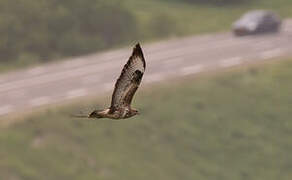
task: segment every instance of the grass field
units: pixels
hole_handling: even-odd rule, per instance
[[[81,102],[65,107],[51,108],[36,114],[21,118],[25,120],[1,129],[0,138],[0,179],[23,179],[27,180],[52,179],[74,180],[85,179],[152,179],[169,180],[173,179],[228,180],[260,179],[271,180],[279,179],[284,180],[290,180],[292,176],[292,144],[291,140],[292,130],[292,98],[291,94],[292,90],[292,59],[274,63],[268,63],[262,66],[245,67],[228,71],[220,74],[202,75],[198,78],[189,77],[175,84],[156,85],[151,88],[143,88],[138,92],[134,104],[141,111],[141,115],[124,121],[71,119],[68,115],[86,107],[102,106],[103,102],[109,100],[104,98],[95,99],[90,102]]]

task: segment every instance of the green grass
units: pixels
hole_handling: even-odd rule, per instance
[[[101,120],[87,120],[71,118],[67,115],[87,107],[102,106],[102,102],[109,99],[93,99],[89,102],[81,102],[69,106],[52,108],[27,117],[19,118],[25,120],[1,129],[0,138],[0,179],[25,179],[29,180],[50,179],[126,179],[161,179],[196,179],[205,180],[209,179],[226,180],[257,180],[261,179],[270,180],[290,180],[292,176],[292,144],[291,140],[292,130],[292,93],[292,86],[291,82],[292,74],[292,59],[275,63],[269,63],[262,66],[245,67],[218,74],[202,75],[198,78],[188,78],[175,84],[169,84],[157,85],[151,88],[142,88],[138,93],[135,99],[134,106],[141,110],[142,115],[123,121]]]

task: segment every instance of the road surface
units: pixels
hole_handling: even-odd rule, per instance
[[[89,95],[97,95],[108,91],[112,91],[114,84],[121,71],[122,67],[126,62],[132,51],[132,46],[124,49],[81,57],[79,57],[53,64],[46,65],[11,73],[0,75],[0,117],[14,112],[21,112],[45,105],[50,104],[58,103]],[[146,84],[176,77],[195,74],[203,71],[229,67],[251,62],[265,60],[282,56],[292,56],[292,21],[287,19],[284,24],[281,33],[266,35],[235,38],[231,33],[223,33],[207,35],[189,37],[181,39],[175,39],[147,45],[141,44],[142,46],[147,64],[146,72],[142,84]]]

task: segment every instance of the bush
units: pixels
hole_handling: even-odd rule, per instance
[[[164,14],[160,13],[161,14],[154,15],[151,19],[148,25],[149,29],[149,31],[152,37],[166,37],[171,35],[175,32],[176,32],[177,27],[176,26],[176,22],[170,17]]]
[[[135,37],[136,27],[136,21],[132,14],[121,4],[113,1],[91,0],[52,0],[48,1],[44,0],[14,0],[13,2],[9,0],[2,0],[0,3],[0,62],[8,62],[22,57],[23,53],[38,57],[45,61],[52,59],[53,57],[78,55],[95,51],[101,49],[107,48]]]

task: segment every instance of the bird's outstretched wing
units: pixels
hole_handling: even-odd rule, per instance
[[[124,66],[120,76],[117,80],[115,86],[112,96],[111,106],[110,108],[111,112],[112,112],[120,108],[122,108],[126,106],[130,106],[131,102],[136,91],[137,90],[142,79],[143,75],[145,71],[146,65],[142,50],[139,43],[137,44],[136,44],[133,50],[132,54],[127,62]]]

